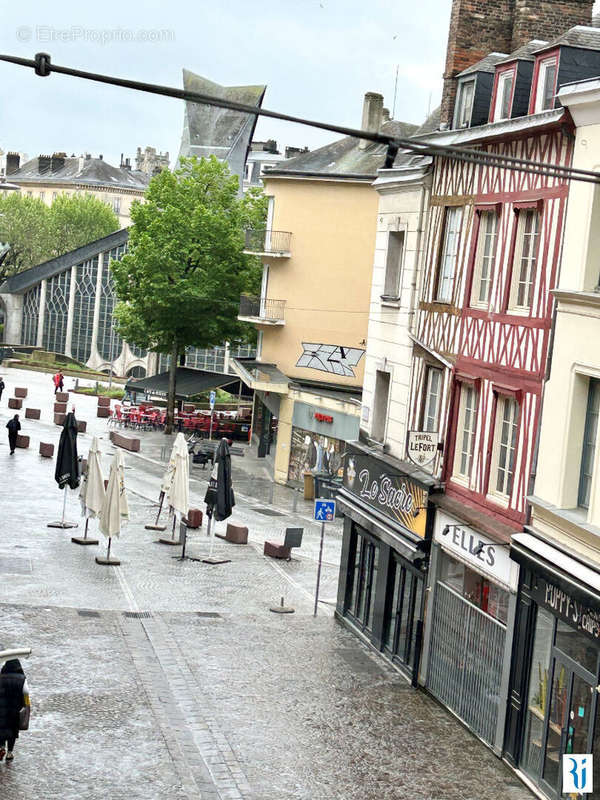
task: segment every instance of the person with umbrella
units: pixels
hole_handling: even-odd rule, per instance
[[[10,455],[14,454],[15,449],[16,447],[18,434],[21,429],[21,425],[19,421],[19,415],[15,414],[13,418],[7,423],[6,427],[8,430],[8,435],[10,451]]]
[[[231,516],[235,501],[232,485],[231,468],[231,456],[227,439],[222,438],[217,448],[214,463],[205,497],[208,520],[208,529],[207,533],[210,537],[213,517],[217,521],[222,521]],[[220,563],[224,560],[213,558],[212,553],[214,538],[214,533],[211,539],[209,557],[203,560],[208,563]]]
[[[48,527],[68,528],[77,527],[77,523],[70,523],[65,521],[67,487],[73,489],[77,488],[80,483],[79,467],[77,449],[77,442],[78,424],[74,412],[69,412],[65,417],[59,443],[55,471],[55,479],[59,488],[64,491],[62,521],[49,523]]]

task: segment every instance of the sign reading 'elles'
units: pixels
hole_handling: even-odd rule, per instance
[[[405,475],[396,472],[378,460],[349,448],[344,475],[344,485],[348,491],[386,516],[398,522],[421,538],[425,536],[427,492],[422,486]]]

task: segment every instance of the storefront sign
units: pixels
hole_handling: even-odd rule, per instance
[[[333,424],[334,420],[333,416],[327,415],[319,412],[315,412],[314,417],[318,422],[328,423],[329,424]]]
[[[531,594],[537,603],[549,609],[557,616],[573,627],[589,636],[596,641],[600,639],[600,611],[590,608],[570,595],[562,588],[540,577],[536,577],[536,582]]]
[[[442,511],[438,510],[436,517],[434,539],[445,550],[454,555],[478,572],[503,585],[512,591],[516,591],[518,583],[518,566],[510,557],[508,547],[500,545],[471,527],[463,524],[458,520]]]
[[[344,486],[351,493],[386,516],[396,521],[421,538],[425,536],[427,493],[426,489],[408,476],[398,472],[387,466],[383,461],[351,449],[348,454],[344,473]]]
[[[431,464],[437,455],[439,442],[440,441],[438,432],[408,431],[408,444],[407,448],[408,456],[412,462],[422,467]]]

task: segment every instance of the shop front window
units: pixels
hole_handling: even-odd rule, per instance
[[[507,624],[509,594],[506,590],[494,583],[444,552],[440,572],[440,580],[475,606],[505,625]]]
[[[393,585],[393,591],[387,606],[386,611],[384,630],[384,645],[393,660],[413,668],[415,665],[417,648],[417,623],[421,615],[423,584],[423,579],[406,566],[400,557],[393,554],[390,568],[391,572],[389,580]]]
[[[537,613],[536,628],[531,665],[528,703],[526,715],[526,720],[522,766],[525,772],[534,778],[539,774],[541,763],[544,722],[549,696],[549,675],[550,659],[554,627],[554,616],[540,607]]]
[[[347,610],[350,615],[354,617],[359,626],[368,631],[372,630],[379,560],[379,547],[369,538],[355,531],[354,538],[354,565],[352,573],[352,583]]]

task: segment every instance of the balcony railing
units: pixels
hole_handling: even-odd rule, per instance
[[[269,229],[247,229],[246,232],[244,252],[259,255],[268,255],[280,257],[290,257],[291,232],[273,230]]]
[[[239,312],[238,317],[274,324],[280,324],[284,323],[285,305],[287,301],[248,295],[241,295],[240,300]]]

